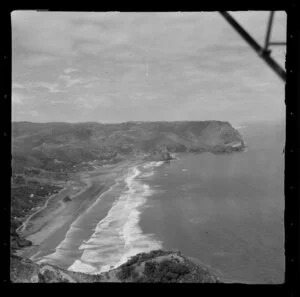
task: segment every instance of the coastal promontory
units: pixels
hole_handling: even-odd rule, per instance
[[[129,156],[148,156],[154,160],[166,160],[171,159],[171,153],[180,152],[198,152],[227,153],[244,150],[245,145],[240,133],[227,122],[219,121],[178,121],[176,122],[130,122],[111,124],[93,123],[44,123],[16,122],[12,123],[12,142],[13,172],[19,172],[29,168],[48,170],[56,172],[69,172],[87,163],[96,160],[103,163],[115,163]]]

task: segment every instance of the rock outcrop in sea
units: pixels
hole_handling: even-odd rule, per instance
[[[166,147],[158,147],[150,152],[149,154],[145,156],[144,160],[149,161],[169,161],[174,159]]]

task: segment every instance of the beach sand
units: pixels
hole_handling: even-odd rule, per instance
[[[117,164],[103,167],[97,167],[92,172],[77,173],[75,181],[69,181],[61,191],[55,195],[51,196],[45,204],[45,206],[37,211],[29,217],[27,219],[20,231],[20,235],[31,241],[34,245],[20,250],[16,253],[21,257],[34,259],[42,253],[51,252],[64,238],[72,223],[85,211],[90,207],[101,194],[105,192],[115,183],[117,179],[127,174],[129,168],[135,165],[139,161],[128,160]],[[67,202],[63,202],[63,198],[68,196],[72,199]]]

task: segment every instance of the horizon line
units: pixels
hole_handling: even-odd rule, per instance
[[[237,124],[254,123],[268,122],[271,123],[278,122],[282,123],[283,121],[286,122],[286,119],[282,119],[266,120],[250,120],[235,122],[236,121],[222,120],[212,120],[214,119],[206,120],[152,120],[132,120],[115,122],[111,122],[89,121],[82,121],[74,122],[60,121],[38,122],[29,121],[25,120],[17,121],[11,121],[12,125],[14,123],[22,123],[43,124],[94,124],[103,124],[101,125],[114,124],[135,123],[150,123],[167,122],[171,123],[178,122],[225,122]]]

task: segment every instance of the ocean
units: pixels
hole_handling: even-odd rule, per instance
[[[157,162],[142,163],[129,169],[126,176],[117,180],[115,185],[97,199],[95,203],[74,222],[66,233],[65,239],[50,252],[39,258],[37,262],[48,262],[70,270],[94,274],[106,271],[123,263],[135,254],[161,248],[181,251],[183,255],[193,258],[207,266],[225,282],[260,283],[284,283],[284,157],[283,150],[285,139],[284,124],[244,124],[239,129],[247,145],[247,151],[215,155],[210,153],[194,154],[181,153],[176,155],[177,159],[169,163]]]

